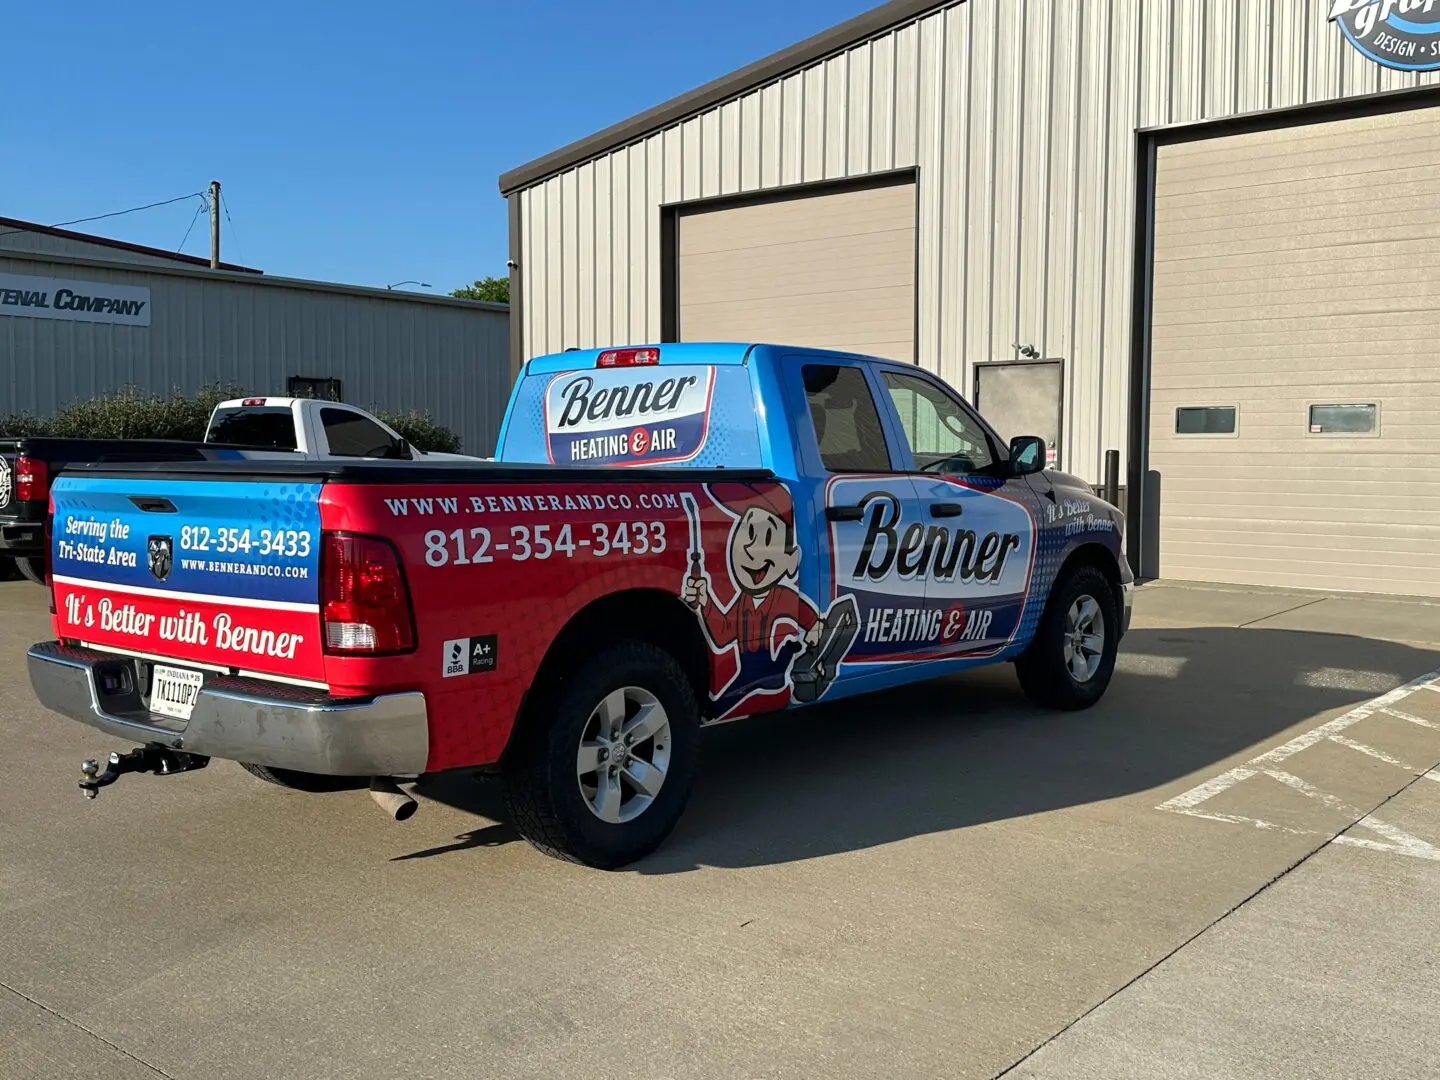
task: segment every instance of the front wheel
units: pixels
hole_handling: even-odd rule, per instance
[[[1085,709],[1096,703],[1105,691],[1112,676],[1116,658],[1120,623],[1115,594],[1106,576],[1093,566],[1082,565],[1068,572],[1055,582],[1033,642],[1016,661],[1016,671],[1026,696],[1041,706],[1068,711]]]
[[[19,557],[15,559],[16,566],[22,576],[29,581],[41,585],[45,585],[46,563],[45,557]]]
[[[697,762],[699,711],[693,688],[675,659],[661,648],[645,642],[625,641],[604,649],[576,667],[519,738],[501,769],[506,799],[515,828],[534,846],[548,855],[604,869],[616,869],[655,851],[672,832],[688,800]]]

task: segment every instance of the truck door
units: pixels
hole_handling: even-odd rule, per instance
[[[991,434],[969,407],[938,381],[923,373],[884,366],[875,371],[887,392],[895,426],[899,429],[920,508],[916,521],[923,522],[924,545],[915,558],[927,583],[926,600],[932,622],[938,629],[932,657],[947,658],[990,655],[1007,645],[1017,632],[1027,596],[1036,543],[1036,525],[1028,507],[1034,495],[1024,478],[1010,477]]]
[[[916,558],[905,549],[906,531],[921,513],[916,484],[905,468],[910,454],[902,445],[870,363],[804,356],[792,358],[787,368],[797,397],[802,394],[809,423],[798,417],[795,428],[803,474],[816,480],[809,498],[820,560],[813,594],[824,613],[826,640],[844,629],[847,641],[837,678],[841,688],[886,670],[888,665],[913,659],[931,646],[925,578]],[[796,676],[797,697],[802,684],[802,673]]]

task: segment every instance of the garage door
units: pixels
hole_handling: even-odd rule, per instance
[[[1440,110],[1427,109],[1159,147],[1157,172],[1149,464],[1159,481],[1159,575],[1171,578],[1440,596],[1440,269]]]
[[[690,341],[758,341],[844,349],[903,360],[914,358],[916,231],[915,184],[906,183],[757,202],[681,213],[677,234],[679,338]]]

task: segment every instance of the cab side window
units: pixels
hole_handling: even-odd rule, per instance
[[[883,378],[898,413],[902,429],[914,455],[916,467],[922,471],[958,473],[984,472],[994,464],[995,458],[987,435],[959,403],[930,381],[919,377],[885,371]]]
[[[889,472],[892,468],[878,411],[864,372],[858,367],[838,365],[804,365],[802,372],[808,405],[823,465],[827,471],[838,473],[857,472]]]
[[[340,409],[325,408],[321,410],[321,419],[330,453],[337,456],[347,456],[381,458],[393,456],[394,448],[393,441],[387,432],[372,421],[356,413]]]

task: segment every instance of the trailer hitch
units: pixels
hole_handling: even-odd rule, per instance
[[[93,759],[85,760],[80,767],[84,778],[78,784],[85,798],[95,800],[100,788],[113,784],[119,777],[128,773],[152,772],[158,775],[170,775],[204,768],[210,762],[208,757],[147,745],[125,754],[114,752],[109,753],[107,768],[101,774],[99,763]]]

